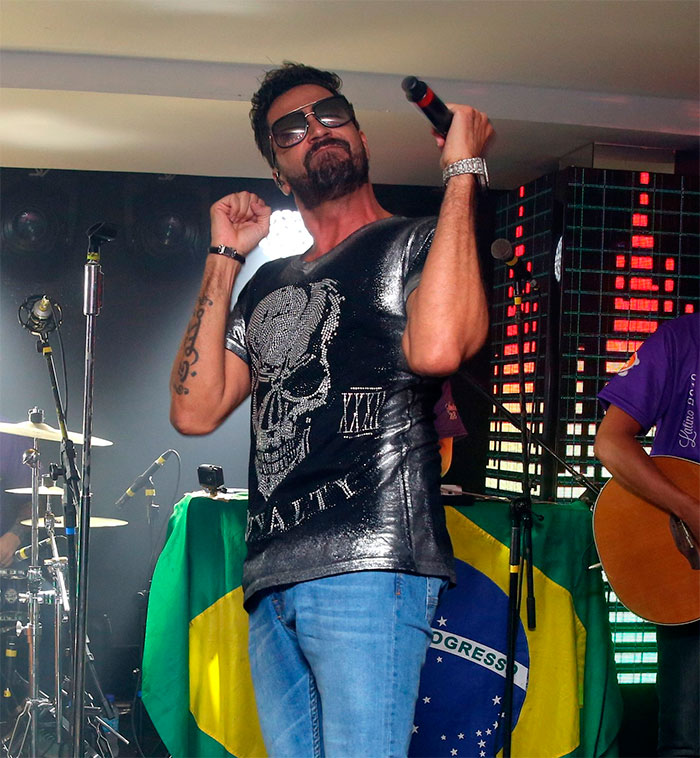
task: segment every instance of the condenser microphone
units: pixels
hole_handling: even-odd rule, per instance
[[[521,282],[529,282],[533,290],[539,290],[537,282],[520,257],[516,256],[510,241],[504,238],[498,238],[491,244],[491,253],[493,258],[502,262],[511,268],[514,278]]]
[[[143,473],[138,476],[115,503],[116,508],[121,508],[127,500],[135,495],[138,491],[146,486],[150,478],[159,468],[163,466],[167,458],[176,451],[169,449],[159,456]]]
[[[18,311],[18,317],[21,325],[37,336],[45,335],[54,330],[60,325],[62,315],[60,306],[54,302],[46,295],[32,295],[23,302]]]
[[[417,79],[414,75],[404,78],[401,85],[408,100],[414,103],[425,115],[433,125],[435,129],[441,136],[446,137],[453,117],[453,112],[449,110],[445,104],[424,81]]]

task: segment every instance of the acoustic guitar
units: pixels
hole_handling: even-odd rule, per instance
[[[618,599],[631,611],[642,618],[661,625],[677,625],[700,619],[700,552],[689,531],[681,520],[627,491],[613,478],[606,483],[598,497],[593,512],[593,528],[596,545],[605,574]],[[652,460],[664,474],[682,490],[697,497],[700,492],[700,464],[671,456],[654,456]]]

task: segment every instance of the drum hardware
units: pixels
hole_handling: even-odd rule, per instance
[[[23,456],[23,462],[32,468],[32,488],[14,488],[17,494],[32,494],[32,518],[21,522],[31,527],[31,546],[20,550],[23,558],[30,557],[30,567],[25,569],[0,569],[0,581],[17,585],[3,590],[1,597],[14,606],[12,613],[1,616],[2,630],[8,637],[8,648],[15,650],[18,636],[26,639],[28,652],[27,671],[27,696],[15,720],[11,734],[0,746],[0,752],[9,758],[38,755],[38,722],[45,716],[50,717],[55,725],[55,742],[60,746],[71,732],[70,713],[64,714],[69,695],[70,683],[64,676],[62,661],[63,649],[68,646],[62,642],[70,616],[71,602],[66,577],[69,559],[59,554],[57,543],[57,531],[65,528],[65,518],[54,515],[50,498],[65,494],[61,487],[39,485],[40,457],[37,438]],[[50,697],[38,687],[38,646],[43,632],[40,614],[41,607],[52,607],[54,696]],[[130,743],[98,714],[110,720],[115,714],[102,693],[85,636],[87,664],[104,705],[94,705],[91,694],[84,690],[84,715],[96,731],[102,728],[125,743]],[[39,547],[43,544],[50,544],[51,557],[42,562],[51,576],[52,587],[47,589],[39,559]],[[24,436],[29,425],[48,435],[41,420],[42,412],[32,409],[29,424],[21,426],[20,436]],[[89,527],[112,527],[127,524],[125,520],[98,518],[89,520]],[[94,748],[84,738],[80,755],[98,756]],[[48,495],[45,516],[39,519],[39,495]],[[7,683],[7,704],[13,696],[11,678]],[[39,529],[45,529],[49,536],[39,542]],[[23,681],[20,675],[8,671],[9,675]],[[102,754],[109,755],[107,748]],[[42,729],[42,740],[46,732]]]

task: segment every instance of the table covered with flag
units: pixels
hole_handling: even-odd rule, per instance
[[[217,757],[258,758],[266,755],[257,720],[247,653],[247,618],[242,606],[241,574],[244,555],[245,494],[213,500],[200,493],[186,496],[174,509],[167,540],[155,570],[150,593],[143,666],[143,701],[160,736],[174,758]],[[593,543],[590,510],[581,503],[534,506],[541,518],[533,522],[533,555],[537,624],[532,632],[523,620],[517,637],[512,756],[613,756],[622,714],[601,575]],[[458,587],[447,592],[438,606],[415,714],[410,756],[497,756],[502,746],[510,524],[509,508],[506,503],[483,502],[468,506],[447,506],[447,519],[457,561]]]

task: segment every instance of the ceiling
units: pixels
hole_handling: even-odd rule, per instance
[[[510,188],[556,168],[562,157],[593,142],[683,151],[697,148],[699,135],[700,3],[676,0],[166,0],[0,0],[0,162],[2,166],[267,178],[269,171],[254,147],[248,120],[249,99],[264,71],[287,59],[337,71],[343,77],[345,94],[353,101],[371,147],[371,175],[374,182],[435,185],[439,182],[436,150],[426,119],[405,99],[399,83],[406,74],[425,79],[443,100],[471,104],[489,113],[497,133],[487,153],[494,188]]]

